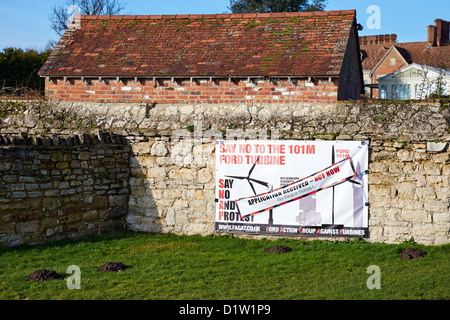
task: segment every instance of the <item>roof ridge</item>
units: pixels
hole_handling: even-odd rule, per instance
[[[361,44],[362,47],[372,47],[391,46],[401,47],[401,45],[406,44],[428,44],[428,42],[426,41],[412,41],[410,42],[397,42],[394,44],[388,44],[390,43],[382,44],[383,43],[375,44]]]
[[[409,42],[400,42],[395,45],[410,44],[428,44],[428,42],[426,41],[413,41]]]
[[[356,10],[335,10],[333,11],[320,11],[298,12],[288,12],[266,13],[233,13],[211,14],[174,14],[152,15],[75,15],[76,18],[88,20],[142,20],[187,19],[193,19],[191,20],[200,19],[237,19],[260,18],[284,18],[308,16],[331,16],[352,15],[356,15]]]

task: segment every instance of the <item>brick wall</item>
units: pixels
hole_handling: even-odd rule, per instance
[[[391,51],[378,66],[377,68],[373,70],[373,79],[374,83],[378,83],[378,79],[384,76],[394,72],[408,65],[404,58],[401,56],[397,50],[391,50]],[[378,98],[379,93],[379,89],[373,88],[373,97]],[[394,58],[396,60],[390,60]],[[392,97],[387,97],[390,98]]]
[[[167,104],[176,103],[292,103],[306,102],[331,103],[337,101],[338,82],[336,78],[329,83],[329,79],[323,80],[312,79],[310,83],[306,79],[290,81],[286,79],[275,81],[249,81],[245,80],[233,81],[223,79],[219,80],[193,79],[177,80],[173,82],[169,79],[145,80],[115,80],[106,79],[101,81],[97,79],[90,79],[82,82],[81,79],[70,79],[66,81],[59,79],[46,80],[46,95],[50,100],[69,102],[122,103],[163,103]]]
[[[379,35],[365,36],[359,37],[360,44],[363,45],[387,44],[392,44],[392,45],[397,43],[397,35],[395,34],[388,34],[384,35]]]
[[[396,50],[392,50],[382,62],[374,71],[373,75],[375,83],[377,83],[378,78],[379,78],[386,75],[396,71],[408,65],[408,64],[404,59]],[[390,60],[393,59],[392,61]]]

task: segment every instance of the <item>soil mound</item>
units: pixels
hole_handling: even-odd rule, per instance
[[[37,270],[27,276],[27,281],[45,281],[49,280],[56,279],[60,278],[60,275],[55,272],[56,271],[44,269],[39,269],[41,270]]]
[[[409,248],[402,250],[400,253],[401,258],[408,260],[411,259],[422,258],[426,256],[427,254],[427,252],[423,250],[416,248]]]
[[[278,245],[276,245],[269,249],[266,249],[265,252],[270,253],[287,253],[292,251],[292,249],[286,246]]]
[[[110,262],[101,266],[98,270],[99,271],[103,271],[107,272],[112,271],[114,272],[126,270],[125,269],[129,267],[119,262]]]

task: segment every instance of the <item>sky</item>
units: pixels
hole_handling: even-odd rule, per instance
[[[426,41],[428,25],[434,25],[434,19],[442,19],[450,21],[450,0],[329,0],[325,10],[340,10],[357,9],[357,21],[363,26],[364,30],[360,31],[360,36],[384,34],[397,34],[399,42]],[[50,40],[55,41],[59,40],[59,36],[50,28],[49,16],[54,5],[60,3],[65,0],[0,0],[0,51],[9,47],[43,50]],[[124,14],[146,15],[151,14],[200,14],[229,13],[230,0],[121,0],[125,5]]]

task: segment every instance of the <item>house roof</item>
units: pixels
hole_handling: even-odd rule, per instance
[[[378,63],[385,55],[388,51],[390,47],[390,45],[382,44],[376,44],[374,45],[360,45],[360,49],[362,58],[362,66],[363,70],[373,70]]]
[[[53,52],[39,72],[41,76],[80,76],[181,77],[209,76],[214,77],[227,76],[339,76],[351,29],[356,23],[355,10],[321,12],[197,15],[104,16],[76,16],[74,20],[82,21],[79,28],[69,28],[64,34]]]
[[[412,42],[408,43],[401,43],[396,46],[406,51],[407,52],[402,53],[407,61],[410,63],[416,63],[422,65],[432,66],[433,67],[450,69],[450,46],[432,47],[431,48],[427,42]]]
[[[428,75],[430,71],[432,73],[434,77],[440,76],[440,75],[444,77],[450,77],[450,70],[446,70],[436,67],[418,64],[419,63],[413,63],[403,67],[396,71],[379,78],[376,80],[380,81],[392,79],[396,79],[398,74],[406,71],[410,69],[415,68],[422,71],[427,71]],[[423,75],[419,76],[418,77],[418,78],[423,79]]]
[[[394,46],[409,64],[414,63],[440,68],[444,67],[448,69],[450,68],[450,46],[432,47],[426,42],[411,42],[407,43],[398,43]],[[374,70],[377,65],[383,58],[390,49],[392,45],[380,44],[375,44],[371,45],[361,45],[362,62],[363,70]]]
[[[378,62],[372,70],[373,71],[377,69],[389,55],[393,52],[403,61],[402,65],[408,65],[408,63],[405,58],[403,54],[400,52],[404,50],[400,50],[402,49],[395,47],[397,46],[391,46],[389,50],[386,51],[384,55]]]

